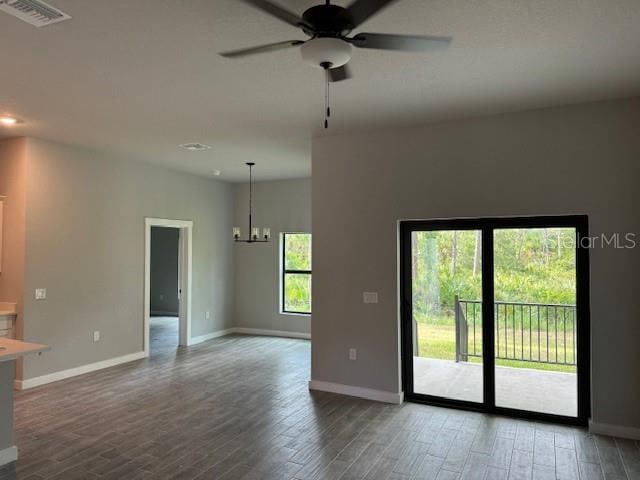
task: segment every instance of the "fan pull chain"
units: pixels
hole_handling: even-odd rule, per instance
[[[327,129],[328,127],[328,120],[331,116],[330,105],[330,86],[329,69],[325,69],[326,79],[325,102],[325,115],[324,128]]]

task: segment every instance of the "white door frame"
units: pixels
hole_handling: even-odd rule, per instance
[[[143,349],[146,357],[150,355],[150,281],[151,259],[151,226],[178,228],[180,233],[179,238],[179,287],[181,291],[179,306],[179,346],[189,346],[191,339],[191,314],[192,288],[192,243],[193,221],[152,218],[145,218],[145,269],[144,288]]]

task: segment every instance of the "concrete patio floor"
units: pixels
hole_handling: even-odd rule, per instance
[[[577,416],[577,374],[497,366],[496,371],[496,405],[511,408],[569,416]],[[476,402],[482,402],[482,365],[478,363],[470,363],[420,357],[414,357],[414,392],[419,393]]]

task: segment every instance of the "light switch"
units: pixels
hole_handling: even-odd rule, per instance
[[[354,348],[350,348],[349,351],[349,360],[353,361],[357,360],[357,350]]]
[[[100,331],[94,331],[93,334],[93,341],[95,342],[99,342],[100,340]]]
[[[378,302],[378,293],[376,292],[363,292],[363,302],[366,304],[377,304]]]
[[[38,300],[46,299],[46,288],[39,288],[35,289],[35,299]]]

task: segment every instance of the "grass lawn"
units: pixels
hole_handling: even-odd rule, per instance
[[[437,324],[427,324],[418,322],[418,333],[419,355],[423,357],[451,360],[455,360],[455,325]],[[568,365],[558,365],[535,362],[496,359],[496,364],[502,366],[575,373],[577,367]],[[555,353],[555,337],[551,336],[551,342],[547,351],[546,338],[543,334],[544,343],[540,346],[542,360],[548,353],[553,360]],[[517,342],[521,341],[519,335],[524,335],[524,345],[529,345],[528,333],[517,330],[516,335]],[[567,358],[573,357],[573,346],[568,344],[566,350]],[[561,360],[564,355],[563,338],[559,339],[561,347],[559,355]],[[476,334],[476,345],[480,345],[481,330],[477,329]],[[470,350],[473,344],[473,331],[468,331]],[[481,358],[469,357],[470,362],[481,362]],[[535,345],[534,358],[537,358],[537,340],[534,334]],[[506,335],[511,339],[514,332],[508,330]],[[477,354],[482,355],[481,351],[477,350]],[[503,343],[500,349],[504,349]],[[525,349],[525,355],[529,354]]]

